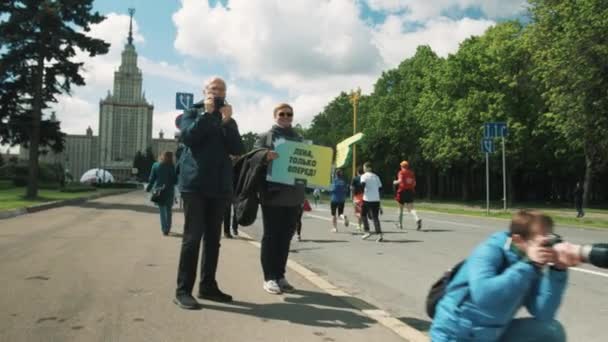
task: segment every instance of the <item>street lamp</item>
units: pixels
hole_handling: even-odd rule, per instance
[[[353,135],[357,134],[357,112],[358,104],[361,94],[361,90],[358,86],[357,91],[351,90],[350,95],[350,101],[353,106]],[[356,144],[353,144],[352,147],[353,156],[352,163],[352,177],[354,178],[356,175],[357,162],[356,157]]]

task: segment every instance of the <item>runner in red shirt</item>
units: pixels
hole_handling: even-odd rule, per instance
[[[392,183],[397,186],[397,189],[395,198],[399,205],[400,209],[399,216],[399,228],[403,230],[403,209],[405,203],[408,212],[412,214],[417,224],[417,230],[420,230],[422,226],[422,220],[417,215],[416,210],[414,210],[414,197],[416,184],[415,173],[409,169],[409,163],[403,160],[400,164],[401,168],[397,175],[397,179]]]

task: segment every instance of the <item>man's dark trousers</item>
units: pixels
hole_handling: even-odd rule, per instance
[[[218,263],[222,221],[224,212],[230,199],[206,197],[196,192],[183,192],[185,220],[180,259],[179,263],[176,295],[191,294],[196,278],[196,270],[201,240],[203,241],[203,250],[201,260],[201,279],[200,288],[216,287],[215,277]]]

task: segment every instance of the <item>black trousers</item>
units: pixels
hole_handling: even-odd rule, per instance
[[[176,294],[191,294],[196,278],[196,271],[201,241],[203,241],[203,248],[201,258],[201,287],[216,286],[215,279],[219,255],[222,217],[229,199],[209,198],[197,193],[181,193],[184,200],[184,212],[185,218],[184,231],[178,269]]]
[[[230,234],[231,227],[233,232],[238,230],[238,224],[236,214],[236,207],[230,202],[225,210],[224,215],[224,219],[223,230],[225,234]],[[231,225],[231,217],[232,219],[232,227]]]
[[[265,281],[277,280],[285,277],[287,260],[289,255],[290,243],[294,233],[299,213],[299,206],[266,206],[262,205],[263,227],[263,235],[261,245],[261,262]]]
[[[302,219],[304,211],[303,207],[298,207],[299,210],[298,211],[296,223],[296,233],[299,235],[301,235],[302,223]]]
[[[368,213],[371,213],[371,216],[374,223],[375,233],[379,234],[382,233],[380,223],[379,216],[380,202],[368,202],[364,201],[362,206],[362,210],[361,215],[363,222],[365,232],[369,232],[370,229],[369,224]]]

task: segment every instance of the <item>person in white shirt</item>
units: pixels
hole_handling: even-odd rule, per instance
[[[361,184],[364,190],[363,196],[362,217],[364,228],[364,234],[361,239],[366,239],[371,236],[369,224],[368,213],[371,213],[371,216],[374,223],[375,233],[377,236],[377,242],[383,241],[383,237],[379,218],[380,202],[380,189],[383,187],[380,179],[376,174],[372,172],[372,168],[371,163],[368,162],[364,164],[364,169],[365,173],[361,176]]]

